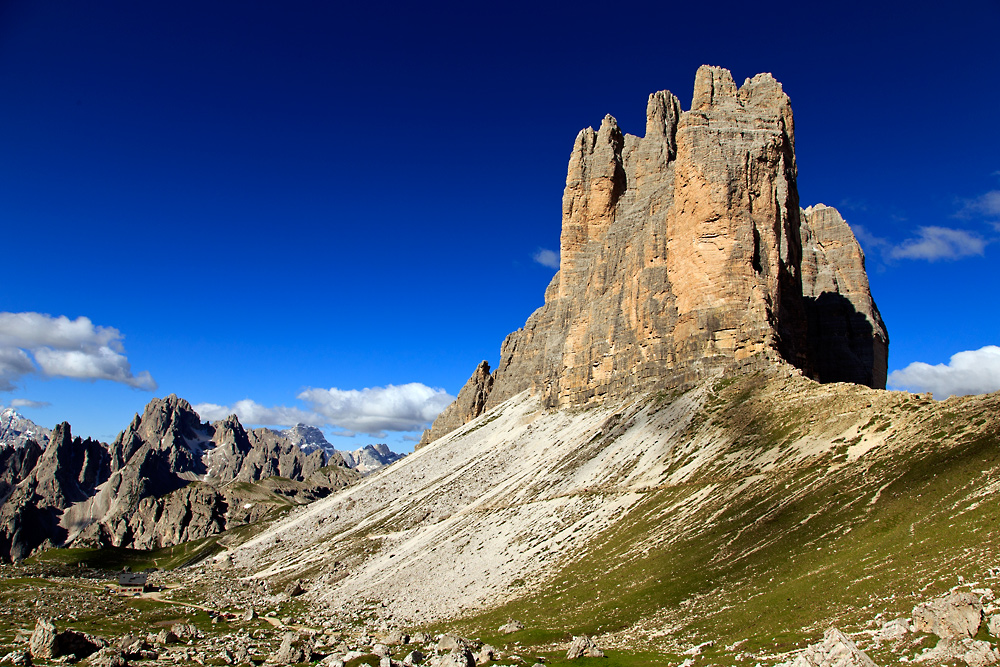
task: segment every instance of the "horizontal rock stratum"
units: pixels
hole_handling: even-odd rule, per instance
[[[578,134],[571,154],[563,199],[560,268],[545,292],[545,304],[503,342],[498,368],[481,363],[455,402],[424,436],[424,445],[526,389],[550,406],[583,405],[664,388],[685,387],[734,364],[748,369],[787,361],[820,382],[843,381],[885,388],[888,336],[869,289],[863,254],[851,230],[836,210],[822,205],[805,210],[799,208],[792,111],[788,97],[771,74],[758,74],[737,88],[728,69],[703,65],[697,72],[691,109],[683,112],[678,98],[666,90],[649,95],[645,137],[623,134],[612,116],[606,116],[597,131],[589,127]]]

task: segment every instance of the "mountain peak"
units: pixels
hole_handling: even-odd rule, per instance
[[[563,197],[560,269],[545,292],[545,304],[503,342],[499,362],[487,381],[479,365],[455,404],[442,413],[423,442],[435,439],[526,389],[551,406],[586,405],[657,390],[690,386],[720,372],[787,364],[820,381],[848,380],[884,389],[888,338],[871,296],[859,246],[840,214],[805,212],[799,206],[791,104],[780,83],[766,72],[748,79],[738,89],[729,70],[705,65],[696,74],[691,111],[683,112],[675,95],[663,90],[648,96],[646,137],[623,135],[612,116],[606,116],[596,134],[591,127],[580,132],[571,152]],[[803,255],[802,234],[843,250]],[[850,288],[840,292],[841,281],[824,279],[831,274],[849,278]],[[816,329],[834,323],[835,336]]]

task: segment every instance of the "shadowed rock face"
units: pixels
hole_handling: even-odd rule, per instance
[[[887,336],[870,295],[860,249],[843,220],[818,212],[810,238],[827,249],[803,259],[802,214],[797,193],[793,119],[789,98],[770,74],[758,74],[738,88],[726,69],[704,66],[697,72],[691,110],[684,112],[674,95],[666,90],[649,96],[645,137],[622,134],[613,117],[607,115],[598,130],[581,130],[571,153],[563,199],[560,269],[545,292],[545,304],[502,343],[500,363],[486,382],[482,363],[462,392],[486,397],[486,401],[459,399],[439,417],[423,441],[432,441],[527,388],[550,406],[589,404],[657,389],[688,386],[722,369],[789,362],[819,380],[847,380],[884,388]]]
[[[819,380],[823,382],[850,382],[884,389],[887,376],[888,334],[871,294],[862,251],[850,228],[836,209],[819,204],[802,211],[802,279],[808,319],[810,355]]]

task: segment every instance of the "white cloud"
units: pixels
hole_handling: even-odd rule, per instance
[[[11,391],[15,379],[38,370],[47,376],[91,380],[104,379],[151,391],[158,386],[147,370],[134,375],[128,360],[124,354],[123,335],[113,327],[95,326],[89,318],[82,317],[72,320],[64,316],[55,317],[45,314],[30,312],[16,313],[0,312],[0,391]],[[39,369],[32,363],[32,356]]]
[[[239,401],[230,407],[204,402],[193,407],[204,420],[214,421],[235,413],[242,423],[249,425],[290,426],[301,423],[319,427],[332,427],[336,429],[328,435],[350,437],[360,432],[375,438],[385,438],[388,431],[411,432],[424,429],[454,398],[442,389],[435,389],[419,383],[352,390],[308,388],[296,397],[309,405],[309,410],[285,406],[267,407],[248,399]]]
[[[11,406],[15,408],[40,408],[49,407],[52,403],[41,401],[36,401],[28,399],[13,399],[11,402]]]
[[[330,424],[375,437],[385,437],[386,430],[403,432],[421,430],[455,399],[442,389],[435,389],[420,383],[403,384],[352,390],[309,388],[299,394],[298,398],[310,404],[314,411],[325,416]]]
[[[560,263],[559,253],[548,249],[540,249],[532,255],[534,261],[544,266],[554,269],[559,269]]]
[[[0,346],[0,391],[12,391],[16,388],[14,381],[23,375],[31,373],[36,370],[34,365],[28,356],[23,350],[16,348],[9,348]]]
[[[922,392],[931,391],[936,398],[984,393],[1000,390],[1000,346],[989,345],[977,350],[960,352],[952,356],[949,363],[933,365],[921,362],[913,362],[903,369],[894,371],[889,374],[887,384],[893,388]]]
[[[929,261],[952,260],[975,255],[983,255],[987,242],[979,236],[964,230],[928,226],[918,228],[918,238],[907,240],[897,246],[889,248],[884,254],[891,259],[924,259]]]
[[[214,421],[224,419],[232,414],[236,414],[242,424],[246,425],[291,426],[300,423],[318,427],[327,425],[327,421],[320,415],[293,407],[285,407],[281,406],[269,408],[249,399],[244,399],[235,403],[230,407],[209,403],[202,403],[193,406],[203,420]]]
[[[1000,217],[1000,190],[991,190],[972,200],[966,201],[961,211],[959,212],[958,217],[968,217],[972,215],[979,215],[987,217]]]

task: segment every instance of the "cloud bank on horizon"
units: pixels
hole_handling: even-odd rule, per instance
[[[1000,346],[988,345],[976,350],[959,352],[951,356],[949,363],[932,365],[922,362],[914,362],[902,369],[888,374],[887,387],[918,392],[931,392],[935,398],[942,399],[953,395],[958,396],[987,393],[1000,390]]]
[[[37,373],[47,377],[63,377],[85,381],[108,380],[148,391],[154,391],[158,385],[147,370],[134,375],[122,344],[124,337],[118,329],[111,327],[95,326],[89,318],[82,316],[72,320],[65,316],[56,317],[36,312],[0,312],[0,391],[14,391],[17,380],[24,376]]]
[[[284,406],[267,407],[248,399],[238,401],[231,406],[203,403],[193,406],[203,420],[214,421],[235,413],[243,424],[269,426],[292,426],[299,423],[320,427],[334,428],[333,435],[349,437],[361,433],[377,438],[385,438],[388,431],[411,432],[423,430],[455,398],[442,389],[429,387],[421,383],[413,383],[347,390],[338,389],[306,388],[296,398],[308,404],[308,409]]]

